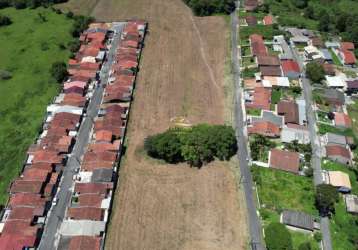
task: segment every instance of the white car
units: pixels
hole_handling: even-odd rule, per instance
[[[54,197],[52,201],[52,206],[56,206],[57,205],[57,201],[58,201],[57,197]]]

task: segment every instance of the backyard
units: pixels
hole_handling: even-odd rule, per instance
[[[47,104],[51,101],[58,91],[60,86],[51,77],[49,71],[52,63],[56,61],[66,61],[70,54],[65,45],[73,39],[69,32],[72,26],[72,20],[67,18],[63,15],[57,14],[51,10],[42,8],[17,10],[13,8],[0,9],[0,13],[10,17],[13,23],[8,26],[0,28],[0,71],[10,73],[11,79],[5,80],[0,78],[0,142],[2,146],[0,150],[0,205],[4,204],[8,198],[7,189],[10,183],[20,172],[27,148],[34,140],[39,131],[46,109]]]

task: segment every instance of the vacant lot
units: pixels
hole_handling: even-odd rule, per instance
[[[142,147],[143,141],[146,136],[165,130],[169,127],[171,118],[178,116],[186,116],[191,123],[205,122],[214,123],[223,123],[225,111],[231,107],[225,107],[224,70],[228,52],[228,28],[223,17],[195,18],[181,0],[154,0],[150,1],[140,0],[135,1],[129,0],[103,0],[96,5],[92,13],[98,20],[121,20],[135,17],[145,19],[149,22],[149,31],[146,41],[130,120],[126,154],[121,169],[119,186],[116,192],[114,208],[106,244],[107,249],[123,249],[127,250],[154,249],[244,249],[246,245],[246,223],[244,213],[244,207],[236,188],[236,179],[228,163],[216,162],[200,170],[190,168],[186,165],[171,166],[149,159],[143,154]],[[73,0],[70,5],[76,4]]]
[[[6,80],[0,80],[0,201],[0,205],[5,203],[7,199],[7,188],[10,182],[18,175],[25,157],[25,152],[34,139],[38,132],[48,104],[56,94],[59,86],[51,77],[49,72],[52,62],[60,60],[65,61],[69,56],[69,52],[61,45],[65,45],[71,40],[70,31],[72,22],[63,15],[59,15],[48,9],[39,8],[35,10],[17,10],[13,8],[1,9],[0,13],[9,16],[13,22],[10,26],[0,27],[0,71],[9,71],[13,78]]]

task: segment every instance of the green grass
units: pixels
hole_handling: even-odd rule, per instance
[[[259,116],[261,115],[261,111],[262,110],[253,108],[249,108],[245,110],[247,111],[247,115],[255,116]]]
[[[8,198],[7,189],[10,182],[18,175],[25,157],[25,153],[28,147],[34,140],[37,135],[48,104],[58,92],[59,86],[50,76],[49,71],[52,63],[56,61],[66,61],[70,53],[66,50],[60,49],[59,44],[67,44],[72,38],[70,34],[72,22],[63,15],[57,14],[45,8],[16,10],[12,8],[0,9],[0,14],[9,16],[13,22],[10,26],[0,27],[0,69],[10,71],[13,77],[9,80],[0,80],[0,140],[1,144],[0,155],[1,162],[0,169],[0,204],[4,204]],[[46,21],[42,21],[39,15],[43,16]]]
[[[352,188],[352,189],[351,193],[356,194],[358,195],[358,186],[357,177],[355,173],[345,165],[325,159],[325,160],[322,161],[322,169],[336,171],[341,171],[346,173],[349,175]]]
[[[319,125],[318,123],[319,133],[320,135],[325,134],[329,132],[332,133],[334,133],[346,136],[353,136],[353,132],[352,129],[348,128],[349,129],[343,129],[336,127],[320,123]]]
[[[244,18],[248,16],[254,16],[256,17],[258,21],[262,21],[263,18],[267,15],[269,14],[262,12],[258,11],[260,12],[247,12],[241,9],[239,12],[239,16],[240,18]]]
[[[251,34],[259,34],[263,36],[265,40],[272,40],[273,38],[273,36],[282,34],[282,32],[278,30],[275,30],[272,25],[268,26],[260,25],[255,25],[257,26],[252,26],[240,27],[240,40],[247,40]]]
[[[338,66],[342,66],[342,64],[337,56],[333,51],[332,49],[329,49],[329,51],[332,57],[333,63]]]
[[[259,72],[259,69],[257,68],[249,68],[245,67],[242,71],[242,76],[244,79],[251,78],[255,77],[255,73]]]
[[[281,96],[282,92],[280,88],[274,88],[272,89],[271,98],[271,102],[272,104],[276,104],[281,100]]]
[[[327,113],[319,110],[317,112],[318,117],[318,121],[319,121],[332,124],[332,121],[327,117]]]
[[[267,168],[263,168],[252,166],[254,179],[256,181],[261,205],[264,205],[268,209],[279,212],[283,209],[290,209],[305,212],[314,215],[318,215],[314,205],[314,188],[311,178],[296,175],[282,171]]]

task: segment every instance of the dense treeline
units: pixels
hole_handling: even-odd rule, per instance
[[[228,14],[235,10],[235,1],[233,0],[182,0],[194,11],[195,15],[202,16],[207,16],[215,14],[219,14],[221,13]]]
[[[10,7],[14,7],[18,9],[27,8],[27,7],[34,8],[41,6],[49,6],[49,5],[58,3],[67,2],[67,0],[0,0],[0,8]]]
[[[232,127],[221,125],[216,125],[200,124],[188,129],[170,129],[163,133],[150,136],[145,140],[144,147],[148,155],[155,158],[162,159],[169,163],[187,162],[191,165],[200,167],[201,165],[212,161],[215,157],[221,160],[229,160],[234,155],[237,150],[237,146],[235,133]]]

